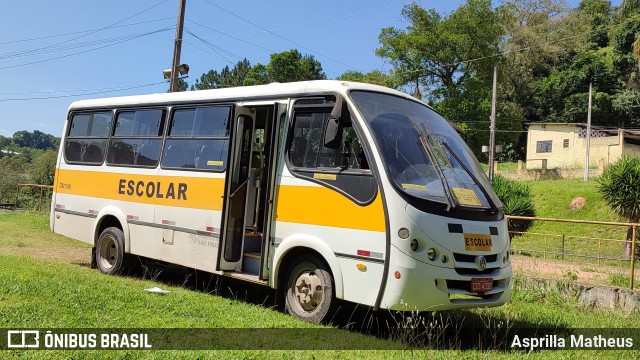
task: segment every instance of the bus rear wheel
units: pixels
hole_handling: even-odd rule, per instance
[[[114,227],[107,227],[100,235],[96,244],[95,259],[97,268],[103,273],[112,275],[122,273],[128,266],[127,262],[128,258],[124,252],[124,235],[121,229]]]
[[[333,278],[323,262],[317,258],[312,256],[307,256],[301,258],[292,265],[287,280],[285,299],[285,311],[295,317],[309,322],[318,324],[326,320],[335,301],[334,283]]]

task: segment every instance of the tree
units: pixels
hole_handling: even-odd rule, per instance
[[[57,158],[57,151],[47,150],[34,159],[28,171],[29,176],[32,182],[36,184],[48,185],[52,185],[54,180],[55,170]]]
[[[243,86],[266,84],[273,82],[289,82],[298,81],[327,79],[322,69],[321,63],[315,59],[312,55],[304,55],[293,49],[285,52],[271,54],[270,60],[269,64],[265,65],[259,63],[252,67],[248,60],[244,59],[237,63],[231,70],[227,65],[220,73],[215,70],[211,70],[200,77],[192,87],[192,90],[196,90],[237,86]]]
[[[9,148],[8,147],[12,144],[12,139],[8,138],[4,136],[0,135],[0,150],[4,150]]]
[[[500,60],[500,41],[504,36],[505,22],[508,17],[507,8],[503,7],[493,8],[490,0],[469,0],[449,15],[443,16],[432,9],[427,11],[415,3],[404,6],[401,17],[409,23],[406,29],[388,28],[382,29],[379,38],[381,47],[375,50],[377,55],[389,61],[394,68],[390,73],[399,84],[410,88],[413,95],[420,99],[424,98],[446,118],[467,130],[469,145],[476,155],[480,157],[482,145],[488,144],[488,122],[491,106],[491,96],[493,68]],[[501,111],[512,118],[511,113],[515,106],[507,105]]]
[[[288,82],[310,80],[317,80],[326,79],[326,76],[322,70],[321,64],[311,55],[303,55],[295,49],[283,52],[272,54],[269,63],[266,67],[267,76],[270,82]]]
[[[178,92],[187,91],[189,87],[188,83],[184,80],[184,79],[180,78],[176,81],[178,81],[178,85],[177,90]]]
[[[247,86],[254,85],[267,84],[269,81],[269,79],[266,66],[259,63],[249,69],[249,71],[243,85]]]
[[[615,213],[632,223],[636,223],[640,222],[640,158],[628,155],[625,155],[614,163],[610,164],[605,168],[601,177],[597,179],[599,192]],[[628,228],[627,238],[622,256],[626,259],[631,258],[631,241],[637,239],[632,239],[632,228]],[[640,251],[640,247],[636,247],[636,258]]]
[[[426,10],[414,3],[405,6],[402,11],[402,18],[411,24],[404,30],[393,28],[383,28],[379,37],[381,47],[375,50],[377,55],[389,60],[394,67],[394,75],[404,84],[410,84],[414,89],[414,95],[420,97],[420,87],[424,86],[429,92],[430,100],[440,100],[457,94],[461,89],[460,85],[470,77],[477,75],[483,75],[490,81],[493,66],[496,62],[496,58],[489,58],[484,61],[465,61],[472,59],[489,57],[499,52],[499,42],[504,34],[502,23],[503,12],[502,8],[494,9],[490,0],[470,0],[444,18],[434,10]]]
[[[346,71],[337,78],[339,80],[349,81],[360,82],[368,83],[393,88],[397,87],[395,80],[391,75],[385,74],[378,70],[374,70],[368,73],[364,73],[357,71],[351,70]]]
[[[235,66],[231,69],[226,65],[219,73],[215,70],[210,70],[209,72],[202,74],[200,78],[196,79],[196,83],[190,88],[193,90],[199,90],[221,88],[227,87],[242,86],[247,78],[251,69],[250,61],[245,58],[234,65]]]
[[[40,131],[36,130],[32,133],[28,131],[25,130],[14,133],[12,139],[14,144],[20,147],[38,149],[42,150],[51,149],[56,149],[59,143],[59,139],[58,139],[52,135],[44,133]]]

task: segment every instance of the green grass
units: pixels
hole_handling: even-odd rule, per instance
[[[546,255],[547,257],[560,259],[562,251],[562,236],[565,235],[565,260],[593,263],[597,264],[597,260],[584,257],[570,256],[571,253],[587,256],[600,256],[609,258],[614,260],[601,260],[600,264],[623,266],[629,266],[628,261],[617,261],[622,254],[627,228],[622,226],[577,224],[545,221],[536,221],[528,233],[514,238],[512,243],[514,249],[519,249],[523,252],[539,256],[543,256],[538,251],[549,251],[559,253]],[[537,217],[563,219],[587,220],[613,222],[627,222],[621,218],[611,211],[607,203],[600,197],[595,180],[586,181],[578,180],[546,180],[526,182],[531,188]],[[577,197],[583,197],[587,200],[585,206],[577,210],[570,209],[571,200]]]
[[[118,327],[135,328],[274,328],[315,329],[320,327],[299,321],[268,306],[251,304],[228,296],[212,295],[223,291],[215,280],[198,291],[172,282],[161,282],[138,278],[107,276],[83,264],[78,264],[63,258],[42,256],[43,250],[70,249],[85,253],[88,248],[83,244],[49,232],[46,217],[38,214],[0,214],[0,324],[0,328],[37,328],[41,327],[98,328]],[[522,290],[523,278],[516,278],[513,302],[498,308],[421,314],[410,323],[395,316],[390,318],[397,322],[384,327],[395,345],[403,347],[407,343],[426,345],[439,350],[315,351],[38,351],[15,351],[0,353],[1,358],[167,358],[374,358],[508,358],[525,354],[520,352],[481,351],[485,347],[464,336],[473,328],[482,327],[488,335],[505,328],[542,328],[547,327],[570,328],[640,328],[640,319],[637,315],[614,311],[580,309],[575,297],[543,284],[530,290]],[[329,333],[347,343],[387,346],[387,342],[367,334],[376,333],[366,319],[374,319],[366,316],[341,323],[353,329],[364,329],[365,335],[355,331],[332,329]],[[534,358],[551,358],[596,357],[612,358],[640,356],[640,351],[536,351],[528,355]],[[164,296],[148,293],[143,289],[158,286],[172,291]],[[244,298],[242,290],[232,289],[240,300]],[[426,325],[414,329],[414,324],[424,319]],[[437,340],[427,341],[428,336],[435,336]],[[306,343],[320,340],[305,338]]]
[[[518,162],[498,162],[498,171],[515,170],[517,170],[518,166]],[[488,169],[488,164],[486,163],[482,163],[482,167],[486,172]],[[523,161],[523,169],[526,169],[525,164]]]

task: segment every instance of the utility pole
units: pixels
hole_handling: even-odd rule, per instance
[[[179,6],[174,47],[173,59],[172,63],[171,72],[170,85],[169,92],[178,92],[179,75],[178,66],[180,62],[181,49],[183,32],[185,11],[186,5],[186,0],[179,0]]]
[[[494,66],[493,80],[492,101],[490,132],[489,157],[489,179],[492,181],[494,177],[494,166],[496,145],[495,144],[496,120],[496,109],[497,87],[497,66]]]
[[[589,177],[590,149],[591,127],[591,120],[592,98],[592,83],[590,83],[589,88],[588,111],[587,121],[586,142],[586,151],[584,171],[584,181],[587,181]]]

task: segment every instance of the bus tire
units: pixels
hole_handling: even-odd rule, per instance
[[[285,290],[285,311],[290,314],[299,319],[313,323],[318,324],[326,320],[330,314],[331,309],[335,303],[335,289],[333,277],[326,267],[324,262],[313,256],[303,256],[293,263],[288,274]]]
[[[124,252],[124,235],[121,229],[114,227],[107,227],[100,235],[96,244],[96,249],[95,256],[97,268],[103,273],[113,275],[122,273],[128,266],[127,262],[128,258]]]

